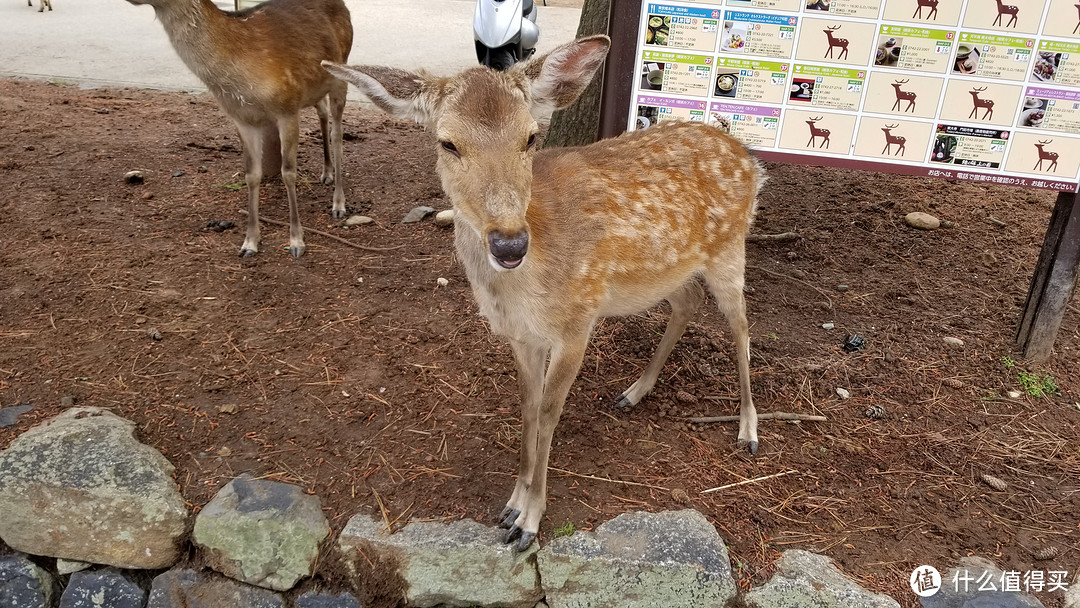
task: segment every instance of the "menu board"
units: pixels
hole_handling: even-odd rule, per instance
[[[836,0],[674,0],[643,3],[636,54],[639,72],[632,95],[628,129],[647,128],[665,120],[692,120],[710,123],[725,130],[768,159],[1075,191],[1080,183],[1080,0]]]

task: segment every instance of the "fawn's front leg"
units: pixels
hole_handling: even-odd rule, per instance
[[[567,342],[557,343],[551,351],[551,361],[542,382],[542,394],[537,407],[527,407],[523,417],[525,426],[522,439],[521,468],[515,490],[507,507],[509,511],[503,524],[510,527],[505,540],[510,543],[519,538],[517,550],[527,549],[538,533],[540,520],[546,508],[546,477],[552,437],[570,388],[580,369],[590,332],[586,331]],[[535,388],[535,378],[529,378],[530,390]],[[535,352],[526,356],[536,363]]]
[[[257,127],[237,122],[238,131],[242,142],[245,170],[245,176],[248,198],[248,209],[245,239],[239,253],[240,257],[248,257],[256,254],[259,250],[260,236],[259,211],[259,194],[263,171],[262,162],[263,140],[261,130]]]

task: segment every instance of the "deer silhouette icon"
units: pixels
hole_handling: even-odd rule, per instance
[[[912,18],[913,19],[917,17],[921,18],[922,9],[925,7],[929,7],[931,9],[928,14],[927,19],[932,19],[936,20],[937,12],[937,7],[940,0],[916,0],[918,6]]]
[[[1059,154],[1055,152],[1044,150],[1043,146],[1050,144],[1053,140],[1052,139],[1045,141],[1039,140],[1039,143],[1034,144],[1038,151],[1039,159],[1033,170],[1040,170],[1044,161],[1050,161],[1046,171],[1056,171]]]
[[[992,117],[993,111],[994,101],[989,99],[980,99],[979,93],[984,92],[988,87],[976,88],[974,86],[970,92],[973,98],[973,109],[968,117],[969,119],[973,117],[978,119],[978,110],[981,108],[986,110],[981,120],[987,120]]]
[[[896,111],[900,110],[901,101],[908,101],[907,106],[902,110],[905,112],[910,111],[914,111],[917,94],[912,91],[905,91],[901,89],[901,85],[908,83],[910,80],[895,80],[891,85],[894,89],[896,97],[892,110]]]
[[[993,25],[1001,25],[1004,16],[1008,14],[1011,18],[1007,25],[1003,25],[1003,27],[1014,27],[1017,21],[1019,8],[1013,5],[1004,5],[1001,0],[996,0],[998,16],[993,23]]]
[[[884,132],[886,143],[886,145],[881,154],[888,154],[891,150],[891,146],[895,144],[899,146],[896,155],[900,156],[904,155],[906,138],[902,136],[894,135],[890,133],[891,130],[896,128],[900,125],[890,125],[886,124],[881,130]]]
[[[822,137],[823,139],[821,147],[828,148],[830,133],[828,129],[817,128],[815,125],[816,122],[822,120],[822,117],[811,117],[804,122],[810,127],[811,137],[806,145],[809,147],[815,147],[814,142],[817,137]]]
[[[826,29],[822,31],[827,35],[829,46],[824,58],[832,57],[834,47],[838,47],[842,49],[836,59],[841,60],[846,58],[848,53],[848,40],[843,38],[834,38],[833,33],[842,26],[826,26]]]

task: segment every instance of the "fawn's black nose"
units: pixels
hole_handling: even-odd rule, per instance
[[[529,239],[527,231],[522,231],[510,236],[494,231],[488,234],[489,250],[497,263],[503,268],[512,269],[520,265],[527,252]]]

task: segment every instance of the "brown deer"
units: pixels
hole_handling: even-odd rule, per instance
[[[968,118],[974,118],[978,119],[978,110],[981,108],[986,110],[981,120],[986,120],[993,116],[993,111],[994,101],[989,99],[980,99],[979,93],[984,92],[988,87],[978,88],[974,86],[970,92],[973,98],[973,109],[969,114]]]
[[[1018,18],[1018,7],[1013,5],[1004,5],[1001,0],[996,0],[998,16],[993,23],[993,25],[1000,25],[1004,15],[1010,15],[1011,18],[1008,24],[1002,27],[1013,27]]]
[[[898,127],[899,125],[886,125],[881,130],[885,133],[886,146],[883,150],[882,154],[888,154],[891,150],[891,146],[895,144],[899,145],[896,155],[904,155],[906,138],[902,136],[898,136],[892,135],[890,131]]]
[[[40,6],[38,12],[44,12],[45,7],[48,6],[49,11],[53,10],[51,3],[51,0],[40,0]],[[32,7],[32,0],[28,0],[28,6]]]
[[[825,58],[832,57],[834,47],[840,47],[842,50],[836,58],[837,60],[841,60],[847,57],[848,51],[848,40],[843,38],[834,38],[832,33],[841,28],[841,26],[832,27],[827,25],[824,31],[828,39],[829,47],[826,54],[824,56]]]
[[[925,7],[929,7],[931,9],[928,14],[927,19],[936,19],[939,0],[916,0],[918,6],[916,11],[913,15],[912,20],[917,17],[921,18],[922,9]]]
[[[760,165],[738,141],[712,125],[675,120],[582,147],[537,151],[538,120],[574,102],[606,58],[611,41],[605,36],[593,36],[560,46],[548,54],[502,72],[479,66],[450,77],[439,78],[387,68],[323,63],[333,73],[357,86],[374,104],[398,117],[413,119],[428,128],[438,140],[436,169],[455,213],[455,245],[480,309],[494,332],[509,339],[517,365],[524,414],[518,481],[500,519],[509,530],[506,541],[526,549],[535,537],[546,506],[546,475],[553,433],[572,384],[580,370],[592,329],[599,316],[634,314],[666,299],[673,312],[658,348],[641,377],[619,396],[619,405],[632,406],[650,392],[665,361],[705,295],[697,279],[703,279],[729,323],[733,334],[741,395],[739,444],[757,452],[756,414],[750,391],[748,328],[743,294],[746,236],[753,217],[757,192],[764,178]]]
[[[817,147],[814,143],[817,137],[823,137],[822,147],[828,148],[830,133],[828,129],[816,128],[816,122],[822,120],[822,117],[811,117],[804,122],[810,127],[811,137],[807,144],[808,147]]]
[[[1046,170],[1049,171],[1056,171],[1059,154],[1055,152],[1044,150],[1043,146],[1050,144],[1053,140],[1052,139],[1045,141],[1039,140],[1039,143],[1033,145],[1038,149],[1039,160],[1033,170],[1040,170],[1044,160],[1051,161]]]
[[[907,101],[908,105],[904,108],[903,112],[914,111],[916,98],[917,96],[915,92],[902,90],[901,85],[908,83],[909,80],[895,80],[891,85],[894,89],[896,97],[896,101],[891,109],[897,112],[900,108],[901,101]]]
[[[235,13],[222,11],[210,0],[127,0],[133,4],[151,4],[182,61],[200,78],[238,129],[243,146],[248,196],[247,231],[239,254],[244,257],[258,253],[260,234],[258,212],[259,193],[263,172],[274,170],[263,166],[263,147],[280,143],[281,171],[289,202],[290,252],[296,258],[305,250],[295,191],[300,109],[314,106],[318,112],[323,141],[324,169],[321,182],[334,185],[333,217],[342,217],[346,213],[341,164],[342,150],[342,117],[348,85],[326,73],[319,63],[324,60],[346,61],[352,45],[351,15],[342,0],[273,0]]]

